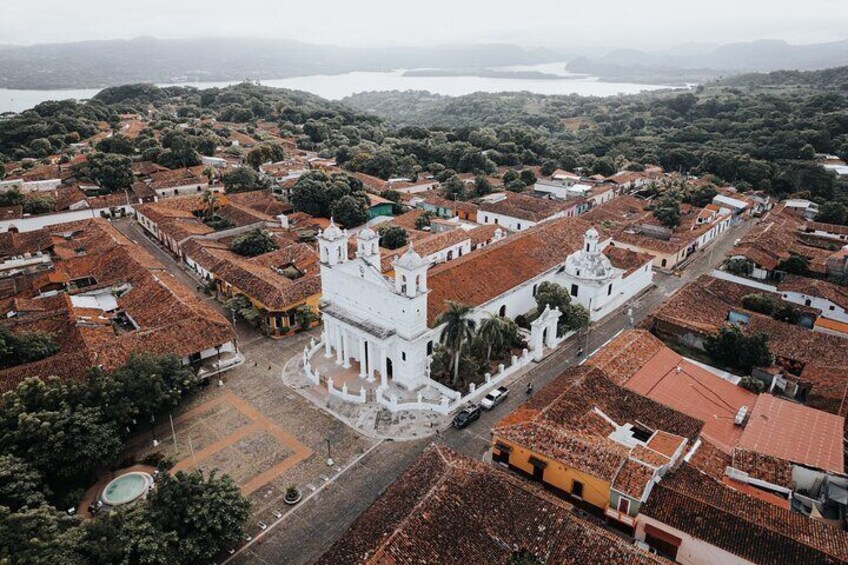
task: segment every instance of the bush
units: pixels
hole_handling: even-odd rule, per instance
[[[765,384],[761,380],[751,376],[746,376],[741,379],[739,385],[743,388],[747,390],[756,394],[762,393],[765,389]]]
[[[230,248],[233,252],[246,257],[253,257],[277,250],[279,247],[273,237],[266,231],[260,229],[256,229],[252,231],[237,237],[230,243]]]
[[[742,303],[745,308],[749,310],[771,316],[774,312],[776,307],[776,299],[769,295],[759,293],[742,296]]]
[[[381,246],[387,249],[393,250],[405,246],[408,242],[408,234],[404,228],[397,226],[392,226],[390,227],[379,230],[381,238]]]
[[[732,258],[727,261],[724,266],[724,270],[729,273],[737,276],[748,277],[753,273],[754,265],[747,258]]]
[[[765,334],[759,334],[748,336],[742,333],[738,327],[734,326],[726,327],[721,329],[718,335],[709,337],[705,342],[705,349],[710,358],[724,366],[738,369],[749,373],[753,367],[771,366],[772,356],[767,346],[768,338]]]

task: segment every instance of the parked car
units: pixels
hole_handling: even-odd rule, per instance
[[[462,429],[468,426],[472,422],[479,419],[483,409],[478,405],[472,404],[462,409],[454,418],[452,424],[456,429]]]
[[[502,402],[508,396],[509,391],[505,386],[501,386],[487,394],[481,401],[481,405],[485,410],[490,410]]]

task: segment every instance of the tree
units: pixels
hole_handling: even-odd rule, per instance
[[[53,339],[52,334],[40,330],[12,332],[7,327],[0,327],[0,368],[26,364],[52,356],[59,350],[59,346]]]
[[[503,347],[505,344],[506,333],[502,317],[496,316],[490,314],[481,321],[477,330],[477,337],[486,349],[486,362],[490,361],[491,353],[493,349],[497,350]]]
[[[767,344],[769,338],[764,334],[758,334],[750,336],[743,334],[739,328],[735,326],[725,327],[720,330],[719,334],[709,337],[705,340],[704,347],[709,356],[714,360],[722,365],[739,369],[747,373],[754,367],[769,366],[773,360]]]
[[[520,173],[520,178],[522,182],[523,182],[525,186],[529,186],[535,183],[537,179],[535,174],[533,170],[528,168],[529,169],[523,169]]]
[[[744,376],[741,380],[739,384],[741,387],[747,390],[756,394],[762,393],[765,389],[765,385],[760,379],[750,376]]]
[[[131,161],[127,156],[111,153],[96,153],[89,156],[86,163],[79,166],[80,172],[95,182],[102,188],[112,192],[128,188],[135,181],[131,166]]]
[[[202,195],[202,201],[204,205],[204,218],[209,219],[215,216],[215,213],[218,207],[219,198],[217,194],[209,190],[205,190]]]
[[[659,198],[653,212],[654,217],[664,226],[670,229],[676,228],[680,223],[681,218],[680,203],[674,196],[667,192]]]
[[[465,183],[456,175],[452,175],[443,185],[444,197],[451,200],[465,200],[467,197]]]
[[[235,193],[263,189],[266,185],[255,170],[248,167],[237,167],[223,175],[223,181],[226,191],[231,193]]]
[[[364,224],[368,218],[367,208],[363,199],[357,198],[351,195],[346,195],[333,204],[331,210],[331,214],[340,225],[345,228],[352,228]]]
[[[436,326],[444,325],[440,335],[440,342],[445,345],[453,359],[453,374],[452,385],[456,386],[459,379],[459,367],[460,359],[464,346],[473,339],[476,322],[469,317],[473,309],[469,306],[448,300],[448,308],[437,317]]]
[[[19,511],[22,507],[36,508],[47,503],[46,502],[42,476],[24,460],[13,455],[0,453],[0,507],[5,507],[15,512]]]
[[[114,135],[101,140],[96,146],[96,150],[103,153],[110,153],[130,156],[135,153],[135,148],[130,140],[121,135]]]
[[[296,311],[296,321],[300,328],[305,331],[311,328],[313,323],[318,320],[318,317],[314,314],[312,310],[308,305],[305,304],[298,307]]]
[[[239,294],[229,300],[226,305],[229,310],[244,320],[252,324],[256,324],[260,317],[260,312],[257,310],[246,296]]]
[[[478,175],[475,180],[475,187],[474,194],[476,197],[480,197],[484,196],[493,192],[492,186],[488,179],[485,175]]]
[[[848,224],[848,206],[840,202],[827,202],[822,204],[816,217],[816,220],[820,222],[839,225],[844,225]]]
[[[230,244],[230,250],[242,256],[253,257],[277,250],[279,247],[272,235],[265,231],[258,228],[237,237]]]
[[[774,312],[777,305],[777,301],[773,296],[761,293],[754,293],[742,297],[742,303],[745,308],[749,310],[771,316]]]
[[[281,161],[285,158],[285,154],[283,148],[276,144],[262,144],[253,148],[246,156],[246,162],[255,169],[259,169],[262,164],[269,162],[276,162]]]
[[[790,257],[782,261],[777,265],[777,269],[785,272],[789,274],[801,275],[805,275],[808,271],[809,260],[805,257],[797,255],[791,255]]]
[[[218,552],[233,545],[244,536],[244,525],[250,514],[250,501],[241,494],[238,487],[229,476],[216,474],[213,470],[206,478],[200,470],[187,473],[180,471],[174,475],[164,474],[157,479],[156,487],[148,494],[143,513],[143,520],[160,532],[177,536],[177,552],[171,555],[178,556],[179,563],[198,563],[211,561]]]
[[[753,272],[754,265],[746,258],[731,258],[725,263],[724,268],[725,271],[731,274],[744,277],[750,276]]]
[[[569,331],[575,331],[587,327],[589,322],[589,315],[585,308],[577,304],[572,304],[569,292],[560,285],[549,281],[539,283],[536,293],[537,314],[541,314],[547,306],[553,309],[557,308],[561,311],[557,326],[557,333],[560,337]]]
[[[387,249],[393,250],[405,246],[408,242],[408,233],[402,227],[396,226],[392,226],[387,228],[380,230],[381,242],[381,246]]]
[[[694,206],[699,207],[704,207],[711,203],[718,192],[714,185],[706,185],[700,186],[689,192],[687,196],[687,201]]]
[[[332,206],[345,196],[353,196],[362,201],[364,207],[367,198],[363,190],[361,181],[345,174],[334,174],[330,176],[318,169],[302,175],[293,186],[290,199],[292,204],[297,211],[304,212],[313,216],[328,218],[333,214]]]
[[[27,198],[24,203],[23,208],[23,212],[26,214],[38,215],[53,212],[55,207],[55,201],[51,198],[47,196],[34,196],[36,197]]]

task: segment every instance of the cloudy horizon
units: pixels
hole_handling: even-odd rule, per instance
[[[144,3],[102,0],[87,0],[84,5],[56,0],[41,0],[36,11],[30,3],[0,4],[0,21],[11,22],[0,34],[0,44],[26,45],[87,40],[129,39],[142,36],[162,38],[190,38],[214,36],[275,38],[355,47],[408,46],[480,43],[509,43],[530,47],[569,49],[608,47],[615,48],[662,49],[684,44],[718,44],[765,39],[782,39],[794,44],[818,43],[848,39],[848,3],[843,0],[811,0],[802,4],[788,0],[751,0],[743,4],[737,0],[721,0],[684,6],[671,0],[645,0],[637,5],[619,0],[610,0],[589,5],[565,0],[527,0],[519,5],[522,13],[516,14],[517,4],[503,0],[492,0],[483,7],[464,5],[449,0],[433,0],[412,17],[406,4],[385,0],[362,0],[356,3],[331,0],[316,10],[314,5],[286,5],[274,0],[244,0],[238,4],[210,7],[208,0],[149,0]]]

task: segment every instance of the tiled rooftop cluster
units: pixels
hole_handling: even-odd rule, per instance
[[[457,454],[444,447],[433,445],[358,518],[344,536],[319,560],[320,564],[332,565],[392,563],[479,563],[506,564],[522,552],[544,563],[579,564],[598,562],[628,564],[669,563],[662,558],[643,552],[627,541],[579,518],[571,512],[571,506],[515,476]]]
[[[432,268],[428,276],[428,324],[432,327],[437,317],[446,307],[448,301],[454,301],[474,306],[478,306],[563,263],[569,255],[581,248],[585,232],[593,226],[581,218],[561,218],[546,222],[502,240],[461,258]],[[646,256],[623,250],[607,253],[613,266],[629,271],[634,263],[649,261]]]
[[[489,201],[481,203],[479,210],[535,222],[539,222],[573,207],[573,203],[566,203],[551,199],[535,197],[521,193],[505,192],[503,199],[493,202]]]
[[[43,249],[51,252],[53,268],[33,278],[20,281],[12,294],[7,294],[0,307],[5,319],[1,323],[12,331],[43,330],[53,333],[60,348],[58,353],[39,362],[10,368],[0,372],[0,388],[7,389],[26,377],[58,375],[68,378],[82,378],[92,366],[114,367],[121,364],[135,351],[186,356],[233,341],[235,335],[228,321],[173,279],[153,257],[127,239],[105,220],[88,220],[46,228],[38,237]],[[71,297],[81,294],[90,294],[100,290],[115,300],[118,310],[110,311],[81,305]]]
[[[802,515],[736,491],[727,487],[687,464],[683,465],[655,486],[647,503],[640,509],[643,514],[749,561],[766,565],[781,565],[787,563],[814,563],[828,565],[847,562],[848,558],[848,536],[839,529],[818,522]]]
[[[501,420],[492,430],[495,435],[572,468],[612,482],[615,489],[639,498],[654,474],[654,469],[665,466],[686,442],[693,444],[700,434],[704,423],[614,384],[599,368],[579,367],[567,370],[537,393],[531,399],[510,415]],[[651,436],[646,445],[636,444],[632,449],[610,437],[619,426],[639,426]]]
[[[742,331],[751,334],[763,333],[767,336],[769,349],[776,357],[778,363],[796,374],[800,372],[801,381],[813,384],[808,401],[808,405],[834,412],[839,410],[846,386],[844,371],[848,370],[848,358],[845,354],[846,338],[813,331],[760,314],[744,310],[741,297],[757,292],[748,286],[704,275],[683,287],[652,314],[653,325],[660,333],[687,331],[702,336],[715,334],[726,324],[730,311],[743,312],[750,317],[749,323],[742,326]]]

